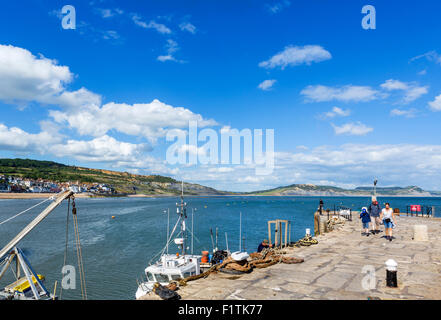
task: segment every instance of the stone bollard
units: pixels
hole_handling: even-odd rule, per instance
[[[428,230],[427,225],[414,225],[414,233],[413,240],[418,241],[428,241]]]
[[[324,216],[320,216],[319,226],[320,234],[324,234],[324,233],[328,232],[327,227],[327,221],[325,217]]]
[[[386,268],[386,283],[387,287],[395,288],[398,286],[397,283],[397,263],[395,260],[391,259],[390,259],[385,262]]]

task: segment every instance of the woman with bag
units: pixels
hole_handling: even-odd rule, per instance
[[[389,203],[385,203],[385,208],[381,210],[380,220],[382,220],[385,228],[386,239],[390,241],[392,241],[392,229],[396,223],[396,219],[392,208],[391,208]]]

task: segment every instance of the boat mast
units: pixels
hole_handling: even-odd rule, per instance
[[[177,210],[179,215],[180,213],[181,221],[181,233],[183,242],[182,245],[182,255],[185,256],[186,250],[186,230],[185,219],[187,218],[186,211],[186,204],[184,201],[184,195],[183,197],[184,189],[184,184],[182,180],[181,185],[181,203],[176,205],[178,206]],[[180,206],[180,211],[179,209]]]

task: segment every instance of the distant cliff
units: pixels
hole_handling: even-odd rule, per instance
[[[371,196],[373,191],[373,187],[358,187],[354,189],[347,189],[330,186],[320,186],[309,184],[295,184],[293,185],[266,190],[253,192],[249,194],[260,195],[285,196]],[[441,196],[441,192],[433,191],[427,191],[415,186],[410,186],[406,187],[391,187],[377,188],[377,196],[417,196],[422,197]]]

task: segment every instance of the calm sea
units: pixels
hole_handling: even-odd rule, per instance
[[[137,288],[136,279],[140,279],[148,261],[165,246],[167,231],[167,214],[163,212],[170,208],[170,229],[177,220],[176,207],[177,198],[102,198],[98,199],[76,199],[86,275],[88,299],[133,299]],[[199,253],[203,250],[212,251],[210,229],[219,230],[218,247],[226,249],[225,233],[227,233],[229,250],[234,251],[239,250],[239,218],[242,211],[242,235],[245,239],[241,245],[249,252],[255,251],[259,242],[267,237],[267,221],[274,219],[286,219],[292,221],[291,240],[296,240],[304,236],[306,227],[313,230],[313,212],[317,209],[320,197],[217,197],[207,198],[187,197],[188,215],[187,225],[191,228],[192,208],[194,213],[194,252]],[[57,279],[59,289],[65,248],[65,238],[67,203],[66,200],[19,244],[36,271],[46,277],[46,286],[51,292]],[[43,209],[44,205],[24,214],[0,227],[0,248],[8,242]],[[392,206],[405,212],[408,205],[417,204],[437,207],[436,215],[441,216],[441,198],[379,198],[380,203],[390,202]],[[42,200],[0,200],[0,222],[37,203]],[[369,198],[363,197],[328,198],[323,196],[326,209],[341,205],[358,210],[369,203]],[[72,219],[70,218],[69,246],[67,253],[67,264],[76,265],[76,255],[73,240]],[[63,299],[81,299],[80,284],[77,276],[77,290],[63,290]],[[8,276],[0,281],[0,287],[9,284],[13,276],[10,271]],[[177,252],[176,248],[173,244],[170,248],[170,253]]]

